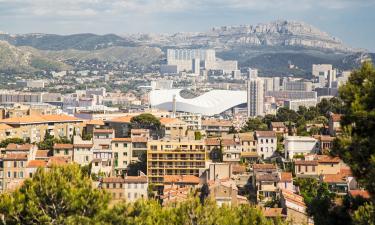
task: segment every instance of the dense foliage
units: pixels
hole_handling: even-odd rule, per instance
[[[132,128],[141,129],[159,130],[161,125],[161,124],[158,118],[157,118],[153,115],[149,113],[145,113],[138,115],[139,116],[132,117],[131,122]]]
[[[27,143],[21,138],[8,138],[0,142],[0,147],[3,148],[7,147],[9,143],[22,144]]]
[[[374,196],[375,192],[375,123],[375,70],[372,64],[366,62],[360,69],[353,72],[348,81],[340,90],[340,97],[343,101],[346,112],[343,116],[341,123],[343,131],[343,135],[338,138],[334,147],[334,153],[338,154],[351,168],[358,181],[363,184],[370,193]]]
[[[259,209],[249,205],[244,205],[237,207],[232,207],[226,206],[218,207],[216,203],[207,199],[202,203],[198,196],[192,196],[186,201],[176,203],[163,207],[158,201],[152,200],[145,201],[141,200],[134,203],[118,203],[113,206],[109,207],[109,195],[99,189],[93,189],[91,181],[87,175],[81,171],[77,165],[70,165],[62,167],[54,167],[48,170],[43,169],[39,169],[32,179],[27,179],[19,189],[12,193],[5,193],[0,196],[0,214],[5,215],[0,222],[4,224],[134,224],[155,225],[153,224],[165,225],[163,224],[210,225],[218,224],[229,225],[243,224],[250,225],[262,225],[283,224],[279,219],[271,220],[265,218]]]

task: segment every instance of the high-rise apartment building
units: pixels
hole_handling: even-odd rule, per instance
[[[255,70],[249,69],[249,77],[247,83],[247,116],[250,117],[255,117],[259,115],[263,115],[264,113],[264,83],[262,79],[257,77],[257,70]]]
[[[168,49],[167,52],[167,64],[170,65],[177,65],[178,71],[193,71],[194,59],[199,59],[200,63],[202,60],[204,67],[206,70],[215,69],[216,63],[216,61],[215,50],[211,49]]]

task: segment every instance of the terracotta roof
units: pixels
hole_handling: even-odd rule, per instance
[[[370,195],[368,191],[366,190],[350,190],[349,192],[351,196],[356,197],[360,196],[361,197],[367,199],[371,198],[370,197]]]
[[[98,120],[93,120],[85,121],[85,124],[88,125],[98,125],[103,126],[105,124],[103,120],[97,119]]]
[[[295,165],[318,165],[318,161],[316,160],[295,160]]]
[[[276,137],[276,132],[272,131],[256,131],[256,136],[263,137]]]
[[[111,134],[115,131],[112,129],[94,129],[93,133],[106,134]]]
[[[326,155],[316,155],[316,159],[317,159],[319,163],[338,163],[340,162],[340,158],[338,157],[333,157]]]
[[[60,156],[52,156],[54,157],[50,157],[47,165],[48,167],[55,166],[62,166],[67,164],[71,162],[71,158],[70,157]]]
[[[55,149],[73,149],[73,144],[67,144],[59,143],[55,143],[53,147]]]
[[[75,122],[84,121],[73,116],[69,116],[64,114],[60,114],[58,115],[37,115],[39,116],[32,115],[34,116],[17,117],[0,120],[0,123],[9,124],[19,124],[38,123],[59,122]]]
[[[44,160],[30,160],[27,165],[28,168],[32,168],[45,167],[47,166],[48,161]]]
[[[124,183],[124,179],[120,177],[104,177],[101,182],[104,183]]]
[[[0,124],[0,130],[5,130],[13,128],[13,127],[10,126],[6,124]]]
[[[242,165],[237,165],[233,164],[232,167],[232,173],[237,174],[241,173],[245,173],[246,171],[246,166]]]
[[[284,189],[281,190],[283,197],[286,199],[284,200],[290,201],[300,206],[305,207],[306,207],[306,203],[305,205],[303,197],[292,192],[288,190]]]
[[[256,152],[241,152],[241,157],[245,157],[245,158],[249,157],[253,158],[254,157],[259,157],[258,153]]]
[[[36,153],[36,158],[48,158],[49,156],[48,157],[49,151],[50,150],[37,150]]]
[[[243,141],[253,141],[254,139],[254,133],[252,132],[247,132],[245,133],[239,133],[238,135],[242,142]]]
[[[284,123],[285,122],[271,122],[272,129],[273,128],[285,128],[286,127]]]
[[[202,126],[225,126],[229,127],[232,126],[232,122],[228,120],[222,120],[212,119],[208,119],[206,120],[202,120]]]
[[[6,150],[7,151],[28,151],[34,146],[31,144],[17,144],[11,143],[7,145]]]
[[[263,211],[263,215],[266,217],[286,217],[286,215],[282,214],[282,210],[284,209],[281,208],[265,208],[261,211]]]
[[[276,173],[263,173],[261,174],[257,174],[256,177],[256,181],[269,181],[278,182],[279,180],[278,174]]]
[[[200,180],[198,177],[191,175],[164,175],[164,183],[186,183],[195,184],[199,184]]]
[[[4,157],[3,156],[3,160],[27,160],[28,158],[28,154],[26,153],[6,153]]]
[[[320,141],[327,142],[332,142],[335,138],[336,137],[332,137],[328,135],[313,135],[314,138]]]
[[[160,123],[164,125],[169,124],[186,124],[185,122],[179,119],[175,118],[160,118]]]
[[[118,117],[110,120],[110,122],[123,123],[129,123],[131,122],[131,118],[134,116],[127,115],[127,116]]]
[[[148,176],[126,176],[124,180],[125,183],[146,183],[148,182],[147,177]]]
[[[239,145],[239,143],[236,143],[235,140],[231,139],[222,139],[221,142],[222,146],[226,146]]]
[[[93,146],[93,144],[73,144],[74,148],[92,148]]]
[[[114,138],[113,137],[112,142],[132,142],[132,138]]]
[[[281,172],[280,175],[280,182],[291,182],[292,180],[292,173],[288,172]]]
[[[276,167],[276,165],[272,164],[254,164],[253,167],[254,170],[258,170],[269,169],[274,170],[278,169]]]
[[[323,181],[327,183],[345,183],[347,182],[346,177],[345,175],[338,173],[340,174],[327,174],[323,176]]]
[[[206,146],[207,145],[215,145],[219,146],[220,144],[220,140],[217,138],[209,138],[205,139]]]
[[[340,172],[340,174],[347,176],[353,176],[352,172],[350,168],[351,167],[341,167]]]
[[[131,140],[132,138],[132,142],[137,142],[140,143],[138,142],[147,143],[148,140],[147,137],[132,137]]]
[[[331,117],[329,118],[331,118],[333,122],[340,122],[341,120],[342,115],[340,114],[331,114]]]

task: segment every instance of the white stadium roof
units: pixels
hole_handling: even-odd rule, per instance
[[[166,90],[154,90],[150,92],[150,103],[152,107],[171,111],[173,106],[173,96],[176,95],[176,111],[190,112],[194,113],[198,113],[209,116],[222,113],[227,110],[236,106],[247,102],[247,95],[246,91],[219,90],[213,90],[205,93],[197,97],[193,98],[183,98],[179,93],[184,89],[170,89]]]

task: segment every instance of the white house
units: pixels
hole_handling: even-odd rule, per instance
[[[318,142],[315,138],[302,136],[288,136],[284,138],[285,154],[285,158],[288,159],[292,159],[296,155],[304,155],[312,153],[316,153],[318,150]]]
[[[257,143],[257,152],[259,156],[263,159],[269,158],[273,155],[277,148],[277,137],[275,132],[273,131],[257,131],[255,132]]]

